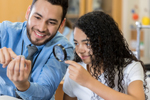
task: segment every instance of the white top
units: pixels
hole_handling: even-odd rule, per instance
[[[147,82],[147,87],[149,88],[149,92],[147,89],[146,93],[148,97],[148,100],[150,100],[150,71],[146,71],[148,72],[146,73],[148,76],[146,80]]]
[[[1,96],[0,95],[0,100],[23,100],[21,99],[20,99],[13,97],[5,95]]]
[[[94,94],[92,91],[87,88],[80,85],[71,79],[69,77],[68,69],[69,70],[68,68],[65,76],[65,80],[63,86],[63,91],[68,95],[71,97],[77,97],[78,99],[79,100],[91,100],[92,98],[91,98]],[[127,93],[127,88],[130,83],[136,80],[140,80],[144,82],[144,76],[143,69],[140,63],[141,62],[136,62],[134,61],[130,64],[125,68],[124,68],[123,72],[124,76],[124,85],[123,85],[126,95]],[[115,81],[115,85],[114,90],[118,91],[117,86],[118,77],[116,74]],[[101,83],[103,83],[104,85],[105,82],[103,73],[100,77],[101,81]],[[83,62],[78,64],[82,65],[87,71],[86,63],[85,65]],[[95,94],[96,96],[99,99],[95,99],[93,98],[93,100],[105,100]],[[108,85],[106,84],[105,84],[106,86]]]

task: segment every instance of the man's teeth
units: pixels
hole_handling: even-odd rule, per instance
[[[45,36],[43,35],[42,35],[36,32],[37,35],[40,36]]]

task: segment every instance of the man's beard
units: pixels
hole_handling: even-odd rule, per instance
[[[39,46],[45,44],[51,40],[56,34],[58,30],[58,28],[54,35],[51,35],[51,33],[47,33],[52,36],[50,37],[43,42],[41,43],[36,43],[39,41],[41,40],[37,39],[36,40],[37,42],[33,41],[32,42],[30,30],[27,24],[27,35],[32,44]],[[33,32],[33,27],[31,29]]]

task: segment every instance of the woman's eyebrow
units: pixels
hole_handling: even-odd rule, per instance
[[[85,39],[80,42],[83,42],[90,41],[88,40],[90,39]],[[74,39],[74,41],[78,41],[76,40]]]
[[[88,40],[90,39],[86,39],[82,40],[82,42],[90,41]]]
[[[74,39],[73,39],[73,41],[78,41]]]

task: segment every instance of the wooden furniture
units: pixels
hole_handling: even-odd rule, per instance
[[[101,1],[100,7],[101,7],[104,12],[110,14],[118,24],[118,25],[121,30],[122,26],[122,0],[98,0],[96,1]],[[76,5],[76,8],[74,8],[79,10],[77,15],[77,13],[69,13],[68,11],[67,15],[67,18],[71,20],[73,19],[73,23],[75,19],[79,19],[78,18],[86,13],[93,11],[94,7],[93,8],[93,4],[95,0],[75,0],[79,2],[79,5]],[[70,0],[70,2],[72,1],[76,1],[74,0]],[[77,8],[78,7],[80,8]]]
[[[63,88],[63,82],[62,80],[58,87],[56,91],[55,98],[55,100],[63,100],[63,93],[64,95]]]
[[[15,2],[12,0],[0,0],[0,22],[5,21],[3,20],[8,20],[13,22],[17,22],[18,21],[22,22],[26,20],[25,18],[25,14],[27,9],[30,4],[31,6],[32,0],[15,0]],[[115,20],[118,24],[121,29],[122,20],[121,22],[122,14],[122,0],[101,0],[102,2],[101,6],[102,8],[105,12],[110,14]],[[77,18],[88,12],[93,11],[93,1],[95,0],[77,0],[79,1],[78,10],[79,8],[79,13],[77,14],[71,14],[67,13],[67,17],[70,18]],[[74,0],[68,0],[71,1],[76,1]]]

